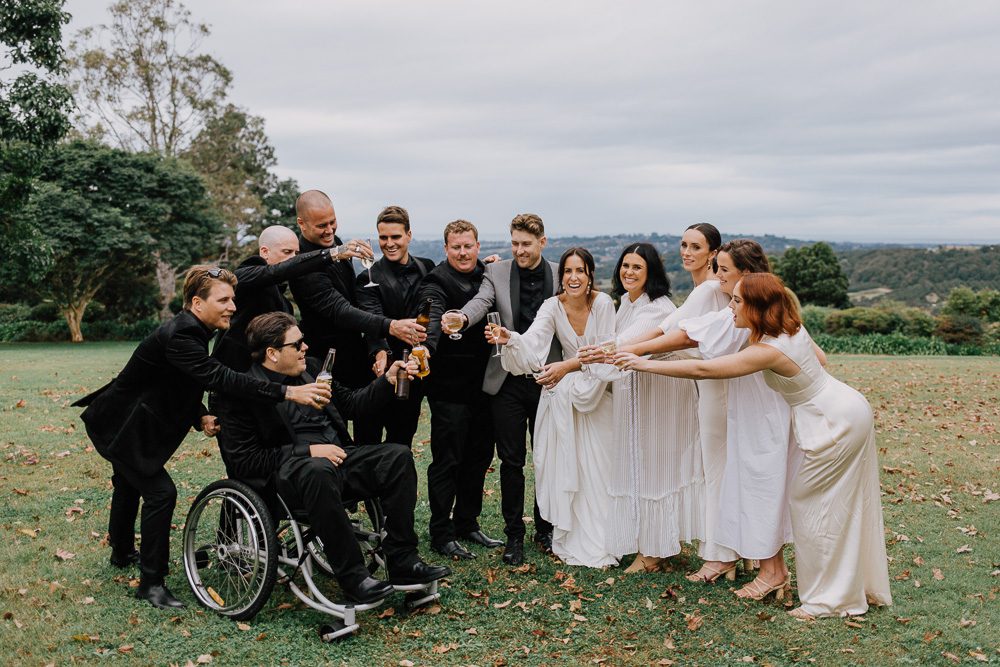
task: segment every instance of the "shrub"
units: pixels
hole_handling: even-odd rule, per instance
[[[878,309],[861,307],[855,307],[843,310],[830,312],[826,318],[826,332],[835,335],[861,335],[874,333],[885,334],[891,333],[899,328],[899,321],[894,319],[892,314]]]
[[[909,337],[899,333],[891,334],[841,335],[820,334],[812,335],[815,342],[827,353],[852,354],[897,355],[924,356],[949,355],[965,356],[1000,355],[1000,342],[981,346],[967,344],[963,345],[948,343],[938,338],[923,338]]]
[[[49,301],[43,301],[31,307],[29,315],[26,319],[31,320],[45,322],[54,322],[64,319],[59,307],[53,302]]]
[[[0,325],[18,322],[29,318],[31,309],[28,305],[20,303],[14,303],[12,304],[0,304]]]
[[[830,308],[813,305],[807,305],[802,308],[802,320],[807,330],[811,333],[821,333],[826,331],[826,322],[828,315],[834,310]]]
[[[983,341],[983,322],[975,317],[967,315],[944,315],[938,318],[935,334],[946,342],[957,344],[977,344]]]

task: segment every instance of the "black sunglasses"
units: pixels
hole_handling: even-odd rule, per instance
[[[284,347],[293,346],[295,347],[296,351],[301,352],[302,348],[305,343],[304,337],[295,341],[274,346],[276,349],[280,349]]]
[[[207,270],[207,273],[211,278],[216,279],[220,278],[224,273],[228,273],[227,270],[220,267],[215,267]]]

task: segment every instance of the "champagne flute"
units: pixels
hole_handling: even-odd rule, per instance
[[[441,318],[441,326],[443,331],[449,334],[449,338],[453,340],[459,340],[463,337],[460,331],[463,325],[462,310],[453,309],[445,312]]]
[[[598,337],[592,334],[580,336],[577,336],[577,342],[578,348],[585,346],[590,346],[598,344]],[[581,361],[581,372],[585,374],[589,374],[589,366]]]
[[[544,368],[531,368],[531,375],[536,381],[541,378],[544,372]],[[555,393],[553,389],[543,385],[543,387],[547,396],[551,396]]]
[[[491,328],[494,326],[499,327],[501,326],[501,318],[499,312],[494,311],[487,314],[487,321]],[[497,357],[501,356],[500,347],[500,343],[496,341],[495,346],[496,350],[494,355],[491,356]]]
[[[375,261],[374,258],[374,252],[371,238],[366,239],[370,249],[372,249],[372,257],[362,257],[360,261],[363,267],[367,269],[369,274],[369,280],[365,287],[371,287],[378,286],[378,283],[373,282],[371,273],[371,269]]]

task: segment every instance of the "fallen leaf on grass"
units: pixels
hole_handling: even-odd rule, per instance
[[[119,653],[126,654],[130,653],[135,646],[127,644],[126,645],[119,646],[117,650]]]
[[[285,602],[278,605],[277,610],[282,611],[292,609],[294,608],[294,605],[290,603]]]
[[[574,614],[573,617],[575,621],[582,622],[586,622],[588,621],[587,617],[584,616],[579,614]]]
[[[23,399],[19,399],[15,404],[15,408],[24,408],[26,405],[26,401]]]
[[[960,663],[961,659],[956,655],[950,652],[945,651],[941,653],[942,656],[951,661],[955,663]]]
[[[969,620],[964,618],[959,623],[960,627],[964,628],[969,627],[973,627],[977,625],[977,620]]]
[[[939,568],[935,568],[931,571],[933,572],[933,577],[935,580],[939,580],[939,581],[944,579],[944,576],[942,572]]]
[[[395,615],[395,611],[394,607],[389,607],[377,615],[378,619],[383,619],[391,617]]]
[[[242,631],[247,631],[251,630],[251,626],[249,624],[245,623],[237,623],[237,628]]]
[[[478,635],[478,632],[476,628],[472,627],[465,630],[466,635],[467,634],[472,635]]]
[[[56,549],[55,556],[58,560],[65,561],[69,560],[75,557],[75,554],[64,549]]]
[[[17,530],[18,532],[33,539],[36,538],[39,531],[39,529],[32,529],[22,528]]]
[[[508,599],[507,601],[500,603],[495,603],[493,606],[498,609],[502,609],[507,607],[512,603],[512,599]]]
[[[87,596],[89,597],[84,597],[80,602],[80,604],[86,605],[93,604],[96,600],[92,597]]]
[[[580,611],[582,608],[582,602],[578,599],[572,599],[569,604],[569,611],[574,612]]]
[[[923,558],[919,556],[914,556],[913,561],[914,565],[918,566],[922,566],[925,562]]]
[[[987,656],[980,650],[969,650],[969,655],[977,660],[981,662],[987,662],[988,660]]]
[[[94,642],[99,641],[99,635],[80,634],[71,635],[73,640],[79,642]]]
[[[13,491],[18,495],[25,496],[29,494],[29,491],[25,489],[14,488]]]
[[[684,616],[686,623],[687,629],[692,632],[698,630],[703,624],[704,618],[696,613],[691,614],[685,614]]]
[[[864,626],[860,623],[855,622],[855,621],[848,620],[844,622],[847,627],[856,628],[863,628]]]
[[[965,553],[973,551],[971,545],[966,544],[956,549],[956,553]]]
[[[398,666],[401,667],[414,667],[414,663],[412,661],[405,659],[398,661]]]
[[[196,662],[199,664],[207,664],[212,662],[213,658],[211,654],[202,654],[198,656]]]
[[[439,654],[444,654],[450,651],[455,650],[459,647],[457,643],[451,643],[447,644],[436,645],[432,648],[432,652]]]

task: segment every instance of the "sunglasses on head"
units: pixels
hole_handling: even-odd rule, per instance
[[[211,278],[216,279],[220,278],[224,273],[228,273],[227,270],[220,267],[215,267],[207,270],[207,273]]]
[[[294,346],[297,352],[301,352],[302,348],[305,343],[304,337],[295,341],[275,346],[277,350],[289,346]]]

